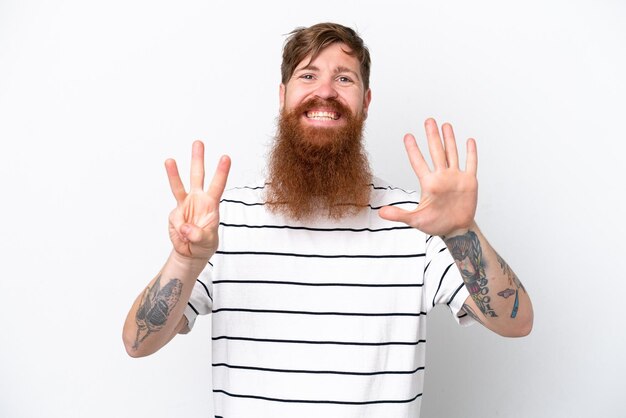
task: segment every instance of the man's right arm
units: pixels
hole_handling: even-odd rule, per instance
[[[204,145],[199,141],[195,141],[192,150],[191,175],[190,189],[188,194],[182,183],[174,160],[167,160],[165,164],[171,189],[178,205],[169,215],[169,234],[173,249],[167,261],[159,273],[135,300],[127,316],[123,329],[123,340],[127,353],[133,357],[141,357],[154,353],[167,343],[178,333],[187,333],[188,325],[184,311],[198,277],[218,247],[219,203],[225,187],[230,167],[230,159],[225,156],[221,158],[212,181],[207,190],[204,192]]]
[[[200,263],[181,258],[174,250],[172,253],[159,273],[137,297],[128,314],[123,329],[123,340],[127,353],[132,357],[140,357],[152,354],[169,342],[178,333],[187,333],[188,325],[184,312],[196,280],[206,263]]]

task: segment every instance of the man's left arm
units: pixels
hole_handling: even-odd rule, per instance
[[[472,139],[467,140],[467,157],[465,170],[460,170],[456,142],[452,126],[446,123],[442,127],[443,140],[434,119],[429,119],[424,123],[433,168],[428,166],[413,136],[409,134],[405,135],[404,141],[410,163],[418,178],[421,188],[420,202],[417,208],[411,211],[392,206],[380,208],[379,215],[384,219],[403,222],[430,235],[441,236],[454,259],[470,295],[464,303],[463,310],[486,327],[503,336],[525,336],[532,330],[533,312],[529,297],[523,285],[509,266],[490,245],[474,221],[478,195],[476,142]]]
[[[465,231],[458,231],[442,238],[446,244],[455,261],[470,295],[463,304],[463,310],[474,319],[489,329],[503,336],[512,337],[519,337],[528,335],[532,329],[533,319],[533,311],[530,299],[523,285],[506,261],[493,249],[475,223]]]

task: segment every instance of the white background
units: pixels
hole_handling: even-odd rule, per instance
[[[410,130],[424,141],[422,122],[429,116],[454,123],[458,139],[478,138],[480,191],[478,221],[491,242],[515,269],[533,298],[536,324],[529,338],[505,340],[479,327],[459,328],[443,308],[431,316],[422,417],[622,417],[626,346],[623,321],[624,265],[624,122],[626,114],[626,5],[619,1],[331,1],[300,2],[152,1],[0,1],[0,298],[0,417],[208,417],[211,410],[210,355],[210,320],[202,317],[191,335],[180,337],[152,357],[136,360],[125,355],[120,332],[130,303],[156,273],[170,251],[165,222],[173,205],[162,162],[174,156],[187,173],[191,141],[202,138],[207,144],[207,165],[211,173],[220,154],[228,153],[233,159],[231,186],[258,175],[274,131],[278,105],[279,68],[283,35],[298,26],[332,20],[357,28],[371,49],[373,100],[366,129],[367,145],[376,174],[400,186],[419,187],[404,154],[401,135]]]

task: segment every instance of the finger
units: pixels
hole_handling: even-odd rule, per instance
[[[186,241],[193,243],[198,243],[204,240],[204,231],[199,227],[193,224],[187,223],[182,225],[179,231],[180,236]]]
[[[476,142],[473,138],[469,138],[467,142],[467,148],[466,167],[465,171],[475,176],[476,176],[477,172],[478,157],[477,156],[477,147]]]
[[[175,160],[171,159],[167,159],[165,162],[165,166],[171,190],[177,202],[177,204],[181,204],[183,202],[187,195],[183,184],[180,178],[179,174]]]
[[[411,134],[406,134],[404,137],[404,143],[407,154],[411,165],[417,177],[421,179],[422,177],[430,172],[429,168],[416,142],[415,137]]]
[[[442,131],[444,139],[444,143],[447,165],[450,168],[458,168],[458,155],[456,143],[454,134],[452,126],[448,123],[444,123],[442,126]]]
[[[203,190],[204,184],[204,144],[200,141],[194,141],[192,148],[191,173],[191,177],[190,190],[193,191]]]
[[[230,158],[226,154],[220,158],[220,159],[207,193],[216,200],[220,199],[224,191],[226,184],[231,164]]]
[[[428,118],[425,122],[425,128],[429,150],[433,164],[435,170],[443,169],[447,167],[446,158],[444,151],[443,146],[436,121],[432,118]]]

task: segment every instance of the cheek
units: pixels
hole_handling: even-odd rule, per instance
[[[297,107],[307,96],[303,92],[299,91],[292,91],[285,95],[285,105],[287,109],[291,109]]]
[[[363,103],[359,101],[356,101],[352,103],[351,102],[350,107],[352,111],[355,115],[358,115],[363,113]]]
[[[352,95],[344,97],[345,102],[347,103],[350,108],[355,114],[360,113],[363,111],[364,107],[364,100],[363,96],[359,94],[360,95]]]

